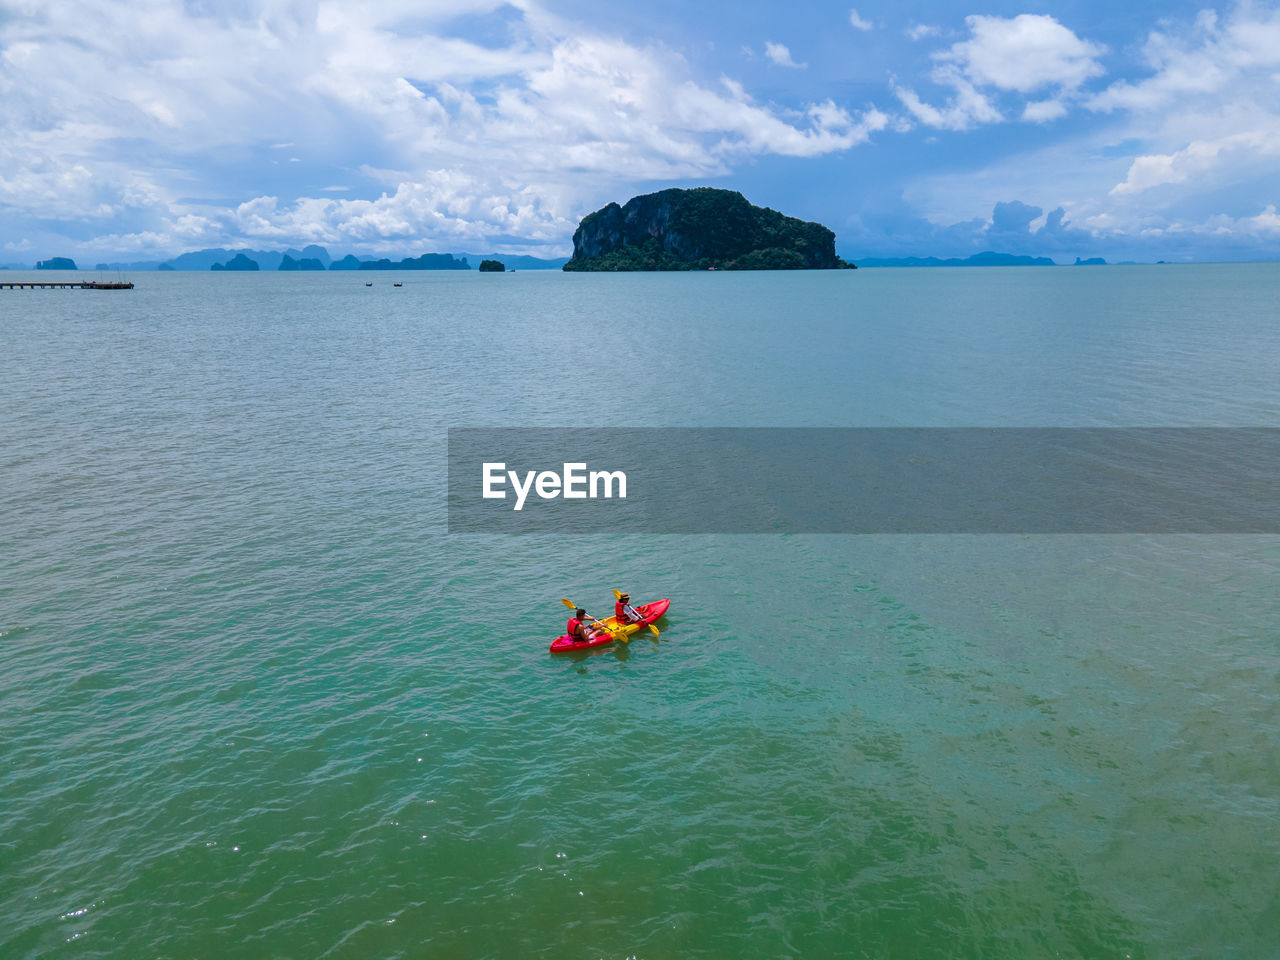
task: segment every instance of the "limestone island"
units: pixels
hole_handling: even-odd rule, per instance
[[[583,218],[573,237],[575,255],[561,268],[566,271],[766,270],[856,268],[835,255],[833,231],[822,225],[789,217],[771,209],[753,206],[737,191],[712,188],[672,189],[632,198],[623,206],[613,203]]]
[[[242,253],[238,253],[225,263],[215,263],[210,266],[210,270],[215,272],[260,271],[260,266],[258,262],[249,258]]]

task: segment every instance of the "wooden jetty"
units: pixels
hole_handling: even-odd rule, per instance
[[[134,285],[132,282],[90,281],[77,282],[61,281],[0,281],[0,289],[49,289],[58,288],[65,289],[70,288],[104,290],[114,290],[133,289]]]

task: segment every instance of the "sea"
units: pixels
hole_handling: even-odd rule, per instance
[[[0,957],[11,958],[559,958],[650,960],[737,958],[1263,958],[1280,956],[1280,536],[1231,534],[450,534],[447,517],[448,428],[1280,426],[1280,263],[683,274],[442,273],[135,273],[132,291],[0,289]],[[611,612],[614,589],[673,603],[653,635],[572,656],[549,654],[572,603]]]

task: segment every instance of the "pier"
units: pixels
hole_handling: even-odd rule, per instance
[[[0,281],[0,289],[37,289],[70,288],[105,290],[133,289],[134,284],[129,282],[85,281],[81,282],[57,281]]]

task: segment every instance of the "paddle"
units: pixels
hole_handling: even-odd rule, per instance
[[[627,634],[620,634],[616,633],[598,619],[589,615],[586,615],[607,633],[616,640],[621,640],[628,643],[630,638]],[[572,601],[565,598],[561,598],[561,602],[568,608],[576,611],[579,608]]]
[[[655,638],[660,637],[660,631],[651,623],[647,624],[648,628],[652,633]],[[612,590],[616,599],[621,600],[622,594],[616,588]]]

